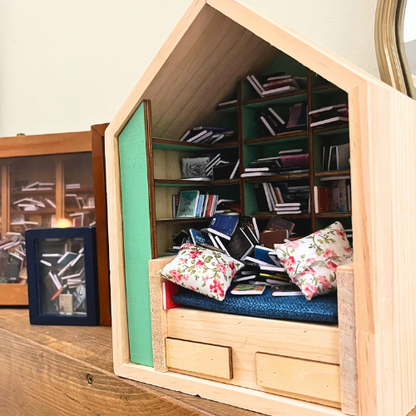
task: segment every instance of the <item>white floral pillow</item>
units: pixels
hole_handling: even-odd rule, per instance
[[[173,261],[167,264],[159,273],[165,278],[181,286],[220,301],[224,300],[227,291],[235,274],[244,266],[244,264],[223,253],[190,244],[183,244],[178,254]]]
[[[274,244],[275,250],[282,264],[291,278],[299,274],[313,263],[333,257],[344,257],[352,253],[351,248],[343,227],[340,222],[336,222],[326,228],[315,232],[304,238],[291,242],[283,244]]]
[[[315,262],[305,269],[299,274],[293,277],[292,280],[301,290],[307,300],[311,300],[313,297],[328,294],[337,290],[337,282],[336,271],[338,267],[347,263],[352,262],[353,258],[352,254],[338,257],[333,257]]]

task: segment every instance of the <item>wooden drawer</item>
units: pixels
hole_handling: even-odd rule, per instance
[[[184,372],[196,373],[207,376],[228,379],[232,379],[232,359],[231,348],[222,346],[186,341],[176,339],[166,338],[166,350],[167,368]]]
[[[276,355],[261,353],[256,353],[256,381],[258,386],[272,389],[281,394],[308,398],[312,401],[320,401],[332,403],[335,405],[341,402],[340,371],[339,365],[300,359]]]

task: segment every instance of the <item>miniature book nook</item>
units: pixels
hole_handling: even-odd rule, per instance
[[[271,415],[317,415],[404,416],[416,405],[416,340],[414,330],[416,284],[412,272],[412,261],[416,256],[413,240],[416,230],[416,194],[411,191],[416,173],[416,103],[373,77],[281,25],[232,0],[195,0],[107,129],[106,152],[114,360],[116,375]],[[162,289],[164,280],[158,272],[173,259],[169,255],[173,236],[185,228],[205,228],[210,224],[210,209],[188,216],[177,215],[176,196],[185,191],[198,191],[197,195],[213,195],[222,200],[231,199],[242,215],[253,218],[261,231],[276,213],[263,211],[257,188],[278,187],[283,182],[308,191],[309,205],[304,210],[278,216],[296,223],[296,231],[304,236],[338,222],[354,234],[354,262],[337,268],[337,323],[266,318],[211,311],[196,307],[163,308],[170,298]],[[295,149],[305,156],[306,165],[299,169],[260,175],[245,174],[260,161]],[[327,210],[316,196],[332,180],[346,180],[349,196],[346,209]],[[291,119],[297,105],[305,112],[305,124],[297,123],[281,132],[259,125],[265,111],[276,112],[286,120]],[[214,177],[200,178],[192,173],[207,154],[232,162],[214,170]],[[278,79],[297,79],[296,86],[270,93],[255,81],[271,73]],[[338,112],[341,104],[348,105],[347,117],[339,117],[332,123],[316,123],[317,110],[330,109]],[[343,166],[337,152],[349,145],[348,166]],[[325,161],[327,149],[336,149],[335,166]],[[217,126],[220,132],[205,130],[203,126]]]

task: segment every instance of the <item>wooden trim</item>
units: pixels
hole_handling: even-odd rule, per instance
[[[169,389],[179,391],[242,408],[274,416],[291,416],[295,415],[310,416],[343,416],[340,410],[329,407],[289,398],[249,389],[226,384],[186,375],[169,372],[165,373],[156,372],[153,368],[134,364],[123,364],[115,369],[116,374],[120,376]]]
[[[87,152],[91,152],[91,131],[77,132],[27,136],[5,137],[0,139],[0,153],[2,158],[11,157],[50,155]]]
[[[353,416],[358,416],[358,390],[356,328],[355,303],[354,296],[354,271],[353,264],[351,263],[337,268],[337,286],[339,325],[339,341],[340,357],[341,379],[341,403],[343,413]]]
[[[146,143],[147,171],[149,198],[149,211],[151,234],[151,254],[153,259],[158,258],[157,241],[156,216],[155,189],[154,167],[153,154],[152,122],[152,116],[151,103],[148,99],[143,102],[144,108],[145,127]]]
[[[104,145],[104,134],[108,124],[91,126],[92,165],[94,186],[96,229],[97,266],[100,313],[100,325],[111,326],[110,294],[109,271],[109,255],[107,225],[106,189],[105,168]]]
[[[55,167],[55,180],[56,184],[55,188],[56,196],[56,220],[65,218],[65,181],[64,166],[64,162],[62,158],[58,157],[55,162],[56,166]]]
[[[6,160],[1,166],[1,237],[3,238],[10,229],[10,209],[11,211],[10,202],[11,204],[10,197],[10,165]]]
[[[121,198],[120,169],[120,165],[118,145],[118,140],[110,130],[111,124],[105,133],[105,151],[107,195],[107,216],[112,219],[108,223],[108,234],[110,250],[110,275],[112,311],[112,325],[113,357],[114,367],[115,371],[130,361],[130,353],[127,314],[125,273]]]
[[[316,222],[314,190],[314,158],[313,147],[314,143],[312,129],[310,126],[312,120],[308,113],[307,120],[308,146],[309,162],[309,172],[310,204],[311,226],[311,232],[314,232],[316,229]],[[312,110],[312,74],[310,69],[308,69],[307,74],[307,108]]]

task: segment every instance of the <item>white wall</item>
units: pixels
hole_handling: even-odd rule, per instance
[[[11,136],[18,133],[33,134],[86,130],[92,125],[110,121],[185,11],[192,0],[0,0],[0,136]],[[374,75],[378,76],[373,38],[376,0],[241,0],[247,5],[283,23]]]

